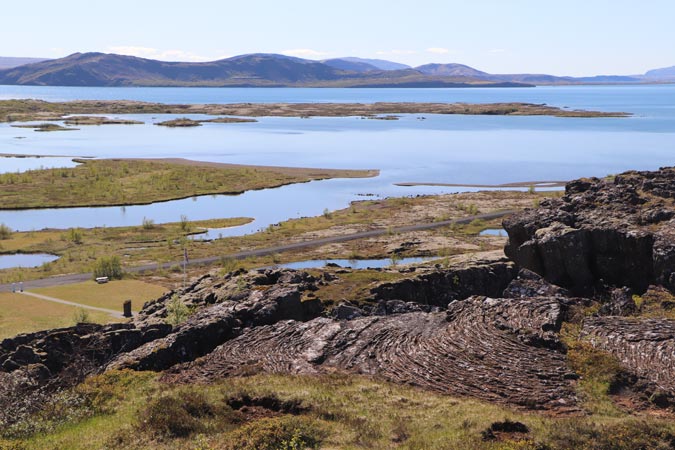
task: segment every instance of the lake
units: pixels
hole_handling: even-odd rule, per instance
[[[12,254],[10,255],[0,255],[0,270],[4,269],[21,267],[23,268],[38,267],[42,265],[59,259],[58,256],[47,254]]]
[[[144,125],[81,126],[79,131],[41,133],[0,124],[0,153],[110,157],[176,157],[228,163],[337,168],[381,169],[381,176],[369,179],[329,180],[246,193],[240,196],[210,196],[144,206],[120,208],[80,208],[74,209],[0,212],[0,222],[21,230],[55,227],[140,225],[144,216],[157,222],[178,221],[183,213],[191,220],[238,216],[255,217],[256,222],[217,234],[221,235],[249,233],[291,217],[319,215],[325,209],[345,208],[352,200],[472,190],[467,188],[417,187],[395,187],[398,182],[427,182],[481,184],[497,184],[516,181],[567,180],[584,176],[602,176],[630,169],[651,169],[675,164],[675,85],[651,86],[571,86],[499,89],[316,89],[268,88],[83,88],[0,86],[0,98],[38,98],[48,100],[102,99],[125,99],[171,103],[424,101],[429,102],[521,102],[546,103],[553,106],[634,113],[630,118],[574,118],[483,116],[404,115],[397,121],[365,120],[357,117],[335,118],[260,118],[258,123],[212,124],[186,129],[173,129],[152,125],[176,115],[129,115],[117,116],[145,121]],[[70,162],[43,158],[22,163],[51,167]],[[10,159],[1,159],[0,171],[23,170],[9,166]]]

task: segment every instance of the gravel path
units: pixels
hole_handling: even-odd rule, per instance
[[[86,309],[93,310],[106,313],[117,318],[123,317],[123,314],[121,312],[104,308],[96,307],[64,300],[31,292],[24,291],[22,292],[16,292],[19,294],[29,296],[43,300]]]

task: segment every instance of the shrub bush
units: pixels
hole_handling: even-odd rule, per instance
[[[172,396],[164,396],[151,401],[143,413],[144,420],[142,422],[143,428],[157,435],[165,437],[185,437],[195,433],[203,431],[203,425],[198,419],[199,416],[194,416],[189,413],[184,406],[180,398]]]
[[[646,449],[670,449],[675,447],[675,435],[663,424],[653,423],[643,420],[630,420],[620,423],[601,426],[583,419],[573,419],[562,421],[553,427],[547,443],[537,446],[542,449],[613,450]]]
[[[8,226],[1,222],[0,227],[0,240],[5,240],[10,238],[12,234],[12,230]]]
[[[227,430],[228,426],[242,421],[242,416],[223,403],[213,403],[202,393],[192,390],[186,390],[162,396],[151,401],[147,407],[140,412],[142,419],[138,425],[143,430],[159,437],[170,438],[185,437],[198,433]]]
[[[123,276],[123,271],[121,266],[121,262],[119,257],[115,255],[98,258],[95,264],[93,272],[94,278],[103,277],[107,277],[110,279],[121,279]]]
[[[167,315],[166,322],[174,326],[175,326],[183,322],[188,318],[190,314],[190,310],[185,304],[181,298],[176,294],[174,294],[169,301],[167,307]]]
[[[279,417],[261,419],[247,424],[229,434],[229,441],[223,448],[227,450],[243,450],[247,449],[266,450],[299,450],[309,448],[317,448],[324,437],[324,432],[318,424],[306,417],[283,416]]]

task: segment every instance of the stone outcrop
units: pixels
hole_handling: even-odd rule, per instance
[[[138,370],[163,370],[179,362],[190,361],[207,354],[220,344],[239,335],[246,328],[272,324],[282,320],[307,320],[317,317],[323,309],[319,300],[302,301],[302,292],[313,288],[312,279],[306,272],[268,270],[245,273],[229,274],[222,281],[214,274],[207,275],[192,285],[182,296],[188,305],[208,304],[177,327],[167,336],[153,341],[120,356],[108,365],[109,369],[131,368]],[[144,323],[167,315],[170,295],[145,306],[145,313],[140,315],[139,322]]]
[[[564,354],[558,350],[557,332],[561,324],[564,307],[555,298],[497,299],[476,296],[463,301],[453,302],[445,313],[407,313],[382,317],[359,317],[352,320],[338,320],[319,318],[306,322],[282,321],[272,325],[249,328],[235,338],[226,342],[204,357],[193,362],[173,367],[165,375],[165,380],[186,382],[209,381],[254,369],[278,373],[314,373],[339,370],[369,375],[395,382],[410,384],[445,393],[470,396],[492,401],[509,403],[538,408],[574,408],[576,400]]]
[[[539,275],[527,269],[521,269],[516,278],[512,280],[504,290],[502,294],[504,298],[551,297],[570,297],[569,291],[565,289],[550,283],[545,280]]]
[[[77,365],[79,370],[85,372],[99,366],[118,354],[130,351],[146,343],[165,336],[171,329],[170,325],[162,324],[140,327],[130,324],[114,324],[108,325],[80,324],[73,327],[20,335],[10,339],[6,339],[0,343],[0,370],[9,373],[32,365],[32,370],[38,369],[41,377],[56,375],[73,365]]]
[[[570,289],[579,294],[591,294],[598,285],[608,284],[619,287],[626,286],[638,293],[644,292],[650,284],[659,284],[675,290],[675,168],[665,168],[654,172],[627,172],[610,179],[597,179],[579,180],[568,183],[563,198],[543,201],[540,207],[517,214],[504,220],[503,224],[510,238],[504,252],[517,264],[542,275],[550,282]]]
[[[221,275],[216,272],[211,272],[196,279],[184,289],[174,292],[170,292],[155,300],[146,303],[136,318],[135,323],[165,323],[169,314],[168,306],[173,296],[179,296],[181,302],[189,309],[196,310],[211,305],[227,302],[243,302],[250,305],[271,295],[278,297],[280,302],[284,302],[282,298],[289,298],[287,308],[292,304],[297,306],[297,299],[303,292],[316,290],[317,280],[306,272],[290,270],[269,269],[249,271],[240,270]],[[296,318],[305,313],[309,319],[322,312],[319,302],[302,303],[303,310],[293,312]],[[278,289],[285,289],[286,294]]]
[[[586,319],[583,325],[581,338],[587,340],[595,347],[606,351],[617,357],[621,364],[631,372],[650,381],[666,392],[675,393],[675,320],[663,319],[643,319],[616,317],[599,317]]]
[[[502,292],[515,277],[517,272],[514,264],[506,260],[500,261],[487,261],[471,263],[463,267],[443,269],[440,265],[433,270],[425,270],[413,277],[394,282],[384,283],[372,289],[370,301],[397,300],[427,305],[444,307],[451,301],[468,298],[473,295],[481,295],[495,297],[500,297]]]
[[[62,389],[77,385],[88,375],[99,372],[104,365],[118,354],[132,350],[145,343],[163,337],[171,330],[171,326],[165,324],[137,327],[132,324],[114,324],[110,325],[80,324],[73,327],[20,335],[10,339],[6,339],[0,343],[0,427],[13,423],[23,417],[39,410],[52,394]]]

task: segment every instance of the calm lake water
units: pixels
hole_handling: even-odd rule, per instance
[[[136,115],[120,116],[145,121],[144,125],[82,126],[80,131],[41,133],[0,124],[0,153],[117,157],[180,157],[205,161],[307,167],[382,169],[379,178],[321,181],[231,196],[204,197],[137,207],[0,212],[0,221],[16,229],[37,229],[48,227],[140,225],[144,216],[157,222],[178,221],[183,213],[191,220],[236,216],[256,217],[255,223],[224,232],[222,236],[251,232],[291,217],[319,215],[323,211],[346,207],[351,200],[379,197],[452,192],[470,189],[429,187],[397,187],[396,182],[428,182],[482,184],[543,180],[567,180],[583,176],[602,176],[630,169],[651,169],[675,164],[675,85],[658,86],[580,86],[503,89],[320,89],[118,88],[88,88],[0,86],[0,98],[38,98],[48,100],[101,99],[127,99],[170,103],[427,101],[432,102],[532,102],[572,108],[631,112],[634,117],[584,119],[535,117],[404,115],[397,121],[366,120],[359,118],[261,118],[258,123],[212,124],[186,129],[173,129],[152,125],[175,115]],[[15,161],[0,158],[0,172],[17,171],[7,164]],[[30,162],[48,167],[47,158]],[[55,160],[54,167],[69,161]]]
[[[4,269],[21,267],[25,268],[38,267],[45,263],[48,263],[57,260],[59,257],[47,254],[16,254],[12,255],[0,255],[0,270]]]
[[[506,232],[503,228],[498,228],[500,229],[486,229],[480,232],[479,235],[482,236],[491,236],[506,237],[508,236]]]

